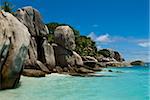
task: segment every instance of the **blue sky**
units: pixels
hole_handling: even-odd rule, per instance
[[[148,36],[149,30],[149,0],[8,0],[10,1],[15,5],[15,9],[25,6],[32,6],[39,10],[41,12],[43,19],[45,23],[52,22],[57,22],[69,24],[76,28],[76,29],[80,30],[81,34],[84,35],[91,37],[94,41],[96,41],[97,46],[99,49],[104,48],[112,48],[119,51],[127,60],[139,59],[143,60],[148,61],[148,52],[150,52],[148,48],[150,47],[150,43],[148,40],[149,34]]]

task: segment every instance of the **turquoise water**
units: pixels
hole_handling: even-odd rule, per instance
[[[21,79],[21,85],[19,88],[10,90],[0,91],[0,100],[149,100],[149,95],[150,97],[149,90],[149,78],[148,78],[150,74],[148,70],[148,67],[134,67],[130,68],[108,68],[114,70],[121,71],[124,73],[119,73],[111,72],[113,73],[107,72],[99,72],[98,74],[110,75],[113,77],[76,77],[64,75],[54,74],[48,75],[47,77],[41,78],[31,78],[22,76]]]

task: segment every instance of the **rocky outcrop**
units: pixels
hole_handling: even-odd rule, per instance
[[[26,26],[22,24],[19,20],[9,13],[3,12],[1,12],[0,15],[0,89],[12,88],[16,87],[19,81],[20,77],[21,74],[23,69],[23,65],[26,55],[27,55],[28,47],[30,39],[30,35],[28,30]]]
[[[138,66],[144,66],[144,62],[140,60],[137,60],[130,63],[130,64],[134,66],[138,65],[136,66],[140,65]]]
[[[117,62],[112,61],[114,62],[106,62],[106,67],[125,67],[129,66],[127,67],[132,66],[130,63],[126,62],[121,62],[115,61]]]
[[[25,64],[25,68],[36,69],[41,70],[48,73],[52,71],[53,67],[55,67],[55,60],[53,47],[48,43],[47,37],[49,33],[49,32],[46,26],[43,22],[40,14],[37,10],[29,6],[28,7],[24,7],[20,9],[19,8],[15,14],[15,15],[18,19],[21,22],[27,27],[31,35],[30,44],[28,52],[28,56],[27,56]]]
[[[57,73],[61,73],[65,72],[72,73],[78,73],[78,66],[79,68],[84,66],[82,59],[79,54],[78,54],[74,51],[76,46],[75,42],[75,38],[73,30],[68,26],[59,26],[55,29],[54,34],[54,42],[51,46],[48,42],[47,37],[48,33],[49,35],[47,28],[43,23],[39,12],[35,9],[31,7],[23,7],[25,8],[18,9],[15,15],[18,19],[21,22],[27,27],[31,35],[30,43],[28,53],[25,64],[25,69],[29,69],[40,70],[46,73],[56,72]],[[27,75],[31,75],[30,73]]]
[[[101,49],[103,50],[99,50],[98,53],[104,57],[98,57],[98,61],[103,61],[101,62],[105,61],[103,62],[107,61],[105,62],[110,61],[115,61],[115,60],[119,62],[125,61],[124,60],[121,56],[121,54],[117,51],[115,51],[111,49]]]
[[[75,38],[73,30],[68,26],[59,26],[55,29],[54,34],[54,39],[55,43],[52,44],[52,46],[48,43],[47,36],[49,34],[47,28],[43,23],[41,19],[40,13],[35,9],[31,7],[26,7],[17,10],[16,14],[15,14],[19,21],[26,25],[31,35],[30,46],[29,45],[28,55],[26,59],[25,65],[25,69],[32,69],[41,70],[44,72],[48,73],[53,72],[62,73],[65,72],[63,71],[71,73],[70,72],[74,73],[78,71],[76,69],[77,67],[75,66],[83,66],[84,63],[83,63],[82,59],[79,54],[72,50],[74,50],[76,45],[75,42]]]
[[[98,51],[99,56],[95,58],[99,61],[97,62],[100,62],[101,65],[107,67],[111,66],[112,67],[119,67],[132,66],[127,62],[125,62],[125,61],[122,57],[120,53],[117,51],[115,51],[111,49],[103,49]]]

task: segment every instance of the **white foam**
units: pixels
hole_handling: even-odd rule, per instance
[[[59,76],[57,77],[62,76],[71,76],[67,74],[65,74],[53,73],[46,75],[46,77],[49,77],[54,76],[56,77]]]

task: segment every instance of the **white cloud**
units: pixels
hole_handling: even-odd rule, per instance
[[[97,39],[96,38],[96,36],[94,32],[92,32],[86,37],[89,37],[93,40]]]
[[[98,42],[102,42],[105,43],[110,42],[110,38],[109,34],[103,34],[105,35],[101,35],[96,38],[97,43]]]
[[[99,35],[97,35],[93,32],[91,32],[88,36],[89,38],[90,36],[92,40],[98,43],[99,42],[102,44],[106,44],[111,42],[112,43],[116,42],[114,43],[119,42],[126,42],[130,43],[143,47],[150,47],[150,40],[146,39],[139,39],[132,37],[128,37],[124,38],[126,37],[116,36],[111,36],[107,33],[97,36]]]
[[[92,32],[87,36],[89,37],[93,40],[97,42],[108,43],[106,42],[111,42],[110,37],[111,36],[107,33],[103,35],[95,36],[97,35],[93,32]]]
[[[147,42],[139,42],[138,45],[142,47],[150,47],[150,41],[145,41]]]

